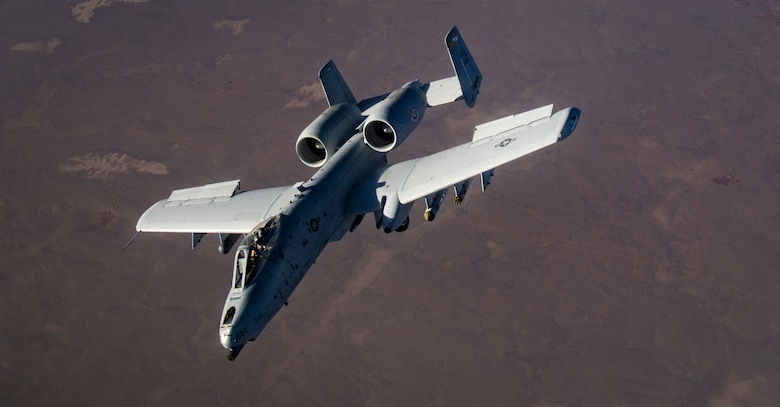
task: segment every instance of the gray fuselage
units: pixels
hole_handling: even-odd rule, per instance
[[[273,234],[262,239],[273,239],[272,247],[255,243],[257,239],[252,232],[242,241],[237,251],[233,281],[227,297],[220,324],[220,338],[224,347],[230,350],[229,358],[234,359],[246,342],[256,339],[266,325],[287,301],[293,291],[328,243],[339,239],[352,227],[356,226],[356,215],[345,213],[350,194],[356,186],[371,183],[371,177],[386,164],[386,154],[376,152],[364,144],[362,135],[357,134],[352,137],[308,180],[298,186],[299,192],[285,210],[275,218],[262,222],[255,230],[260,235]]]

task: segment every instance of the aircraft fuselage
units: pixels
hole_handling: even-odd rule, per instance
[[[324,165],[308,180],[298,186],[299,192],[281,214],[256,228],[263,235],[263,226],[267,226],[265,234],[273,233],[273,247],[269,248],[252,233],[245,238],[237,250],[232,284],[224,306],[220,327],[220,338],[224,347],[230,350],[229,358],[234,359],[246,342],[256,339],[266,325],[286,302],[328,242],[338,240],[354,225],[355,217],[345,214],[346,200],[353,188],[386,164],[386,154],[376,152],[364,144],[362,134],[354,136]],[[251,260],[252,249],[259,253],[259,260]],[[247,264],[241,272],[239,262],[245,259]],[[257,269],[250,270],[251,265]]]

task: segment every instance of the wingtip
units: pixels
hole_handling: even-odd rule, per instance
[[[581,109],[572,106],[569,110],[568,116],[559,136],[558,141],[563,141],[571,135],[575,129],[581,116]]]

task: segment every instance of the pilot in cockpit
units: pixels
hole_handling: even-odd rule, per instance
[[[267,236],[263,232],[263,228],[254,233],[254,245],[251,247],[262,253],[268,250],[268,247],[266,246]]]
[[[243,277],[243,273],[241,265],[241,261],[243,258],[243,252],[240,251],[238,255],[238,259],[236,263],[234,288],[240,288],[242,283]]]
[[[251,278],[252,278],[262,255],[261,251],[263,246],[258,247],[257,242],[249,246],[249,256],[247,264],[247,269],[246,276],[247,284]]]

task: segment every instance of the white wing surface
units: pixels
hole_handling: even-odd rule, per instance
[[[136,227],[137,232],[211,233],[231,233],[235,234],[248,233],[260,222],[283,211],[298,192],[297,186],[290,186],[256,190],[238,193],[239,180],[226,182],[173,191],[168,199],[162,200],[151,206],[140,218]]]
[[[381,195],[396,192],[400,203],[405,204],[426,196],[430,195],[480,174],[489,173],[492,169],[564,139],[574,130],[580,115],[579,109],[568,108],[551,115],[552,105],[543,107],[476,126],[472,142],[457,146],[422,158],[401,162],[388,167],[380,177]]]

